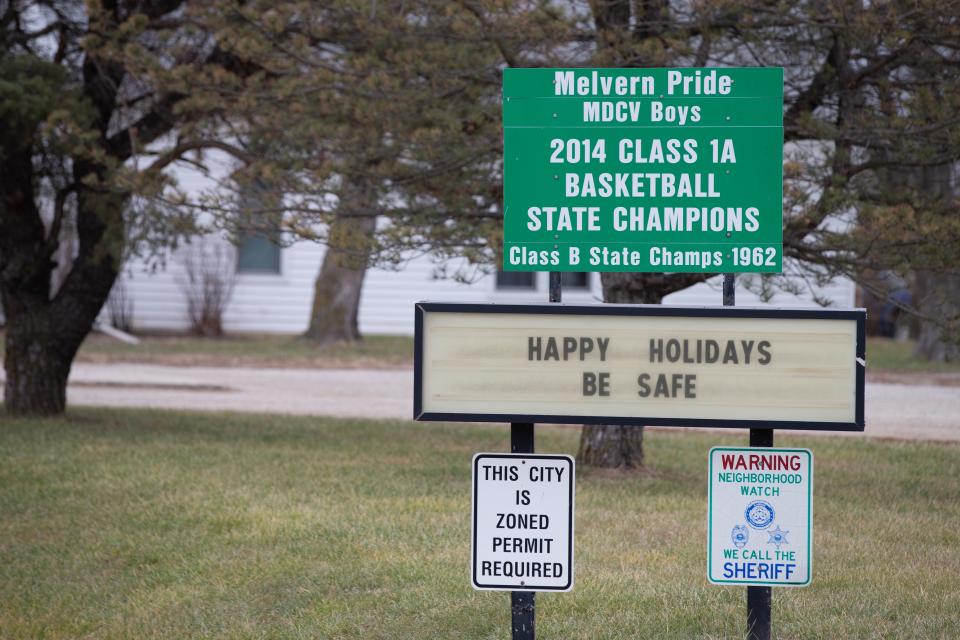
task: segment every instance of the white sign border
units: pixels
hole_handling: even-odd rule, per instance
[[[564,454],[497,453],[481,452],[474,455],[472,459],[471,506],[471,543],[470,562],[471,584],[475,590],[486,591],[521,591],[544,592],[567,592],[572,590],[574,582],[574,543],[575,521],[575,486],[576,474],[574,457]],[[569,521],[568,582],[564,587],[525,585],[521,587],[515,585],[482,585],[477,582],[476,570],[477,508],[476,496],[478,483],[477,464],[482,458],[533,459],[540,460],[544,459],[563,460],[570,463],[569,508]]]
[[[814,565],[813,558],[813,542],[814,530],[813,507],[814,457],[812,450],[805,448],[746,447],[715,446],[708,451],[708,498],[707,521],[707,578],[710,583],[717,585],[754,586],[805,587],[810,585],[812,581]],[[808,563],[807,580],[803,582],[758,582],[747,580],[716,580],[711,576],[712,566],[712,550],[713,466],[713,451],[747,451],[755,453],[777,452],[806,453],[809,457],[808,463],[809,473],[808,502],[808,510],[809,532],[807,538],[807,551]]]

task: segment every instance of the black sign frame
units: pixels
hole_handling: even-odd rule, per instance
[[[551,454],[517,453],[478,453],[474,458],[472,468],[472,510],[471,519],[472,525],[471,548],[471,583],[477,590],[492,590],[509,591],[519,589],[544,592],[548,591],[565,592],[573,588],[574,552],[575,463],[571,456]],[[477,580],[477,498],[479,482],[478,466],[482,459],[516,460],[561,460],[570,464],[571,476],[568,492],[568,524],[567,583],[561,586],[480,584]]]
[[[414,388],[414,421],[580,424],[614,424],[618,425],[807,430],[830,431],[864,431],[865,344],[866,314],[865,309],[796,309],[741,307],[692,307],[653,305],[635,305],[499,304],[432,302],[415,303]],[[423,407],[423,321],[425,313],[472,313],[656,317],[743,318],[855,320],[856,324],[856,346],[855,417],[854,422],[821,422],[778,420],[691,419],[633,416],[591,416],[424,412]]]

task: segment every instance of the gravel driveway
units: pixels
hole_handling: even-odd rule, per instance
[[[324,370],[185,367],[136,364],[74,364],[67,398],[71,404],[85,405],[263,412],[351,417],[412,419],[412,372],[407,370],[339,369]],[[868,382],[866,389],[866,436],[913,439],[960,441],[960,387],[879,382]]]

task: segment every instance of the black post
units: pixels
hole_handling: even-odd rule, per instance
[[[527,591],[511,591],[511,622],[512,640],[535,640],[535,592]],[[534,453],[534,423],[511,423],[511,453]],[[562,277],[560,272],[549,272],[549,283],[548,287],[549,303],[560,303],[562,296]]]
[[[723,285],[722,292],[723,306],[735,306],[735,275],[732,273],[725,273],[723,276]]]
[[[747,640],[771,640],[772,587],[747,586]],[[750,429],[750,447],[773,447],[773,429]],[[727,272],[723,277],[723,306],[735,306],[735,275]]]
[[[748,631],[747,640],[770,640],[771,636],[772,587],[747,586],[747,619]]]
[[[748,631],[747,640],[770,640],[772,631],[772,588],[760,586],[747,586],[747,623]],[[750,447],[772,447],[774,439],[774,429],[750,429]]]
[[[535,640],[535,592],[525,591],[511,591],[511,621],[512,640]],[[511,423],[511,453],[534,453],[534,423]]]
[[[534,453],[535,449],[534,444],[534,424],[530,423],[511,423],[511,453]]]
[[[561,302],[562,294],[562,276],[561,272],[549,272],[549,302],[553,303],[557,303]]]
[[[750,447],[773,447],[773,429],[750,429]]]

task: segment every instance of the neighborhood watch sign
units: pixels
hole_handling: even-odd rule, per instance
[[[812,487],[813,455],[808,449],[770,449],[715,447],[709,453],[708,542],[708,577],[711,583],[777,586],[805,586],[811,582],[812,552]]]

